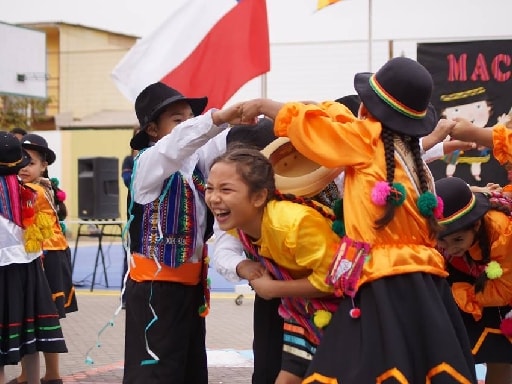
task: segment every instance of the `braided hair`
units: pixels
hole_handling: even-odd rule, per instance
[[[391,186],[393,185],[395,174],[395,137],[404,142],[413,155],[415,167],[415,171],[418,176],[420,183],[420,188],[422,193],[429,192],[428,178],[421,155],[419,143],[419,139],[411,136],[396,134],[383,124],[382,134],[381,135],[384,146],[386,169],[386,182]],[[396,206],[391,199],[387,199],[385,206],[385,212],[380,218],[375,221],[376,229],[383,229],[394,217]],[[433,214],[427,218],[430,238],[435,238],[441,228]]]

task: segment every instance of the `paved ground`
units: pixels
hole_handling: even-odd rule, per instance
[[[79,311],[71,314],[62,321],[63,328],[69,352],[61,357],[61,373],[65,383],[74,384],[121,383],[124,337],[124,311],[120,311],[118,315],[113,317],[119,302],[119,292],[109,290],[94,290],[93,294],[86,290],[78,290]],[[252,356],[251,352],[252,334],[252,319],[253,297],[245,296],[241,306],[235,304],[235,294],[221,293],[214,293],[212,299],[212,309],[207,318],[207,343],[209,363],[209,382],[216,384],[224,383],[243,384],[249,383],[252,370]],[[18,375],[20,367],[6,366],[6,381]],[[85,363],[87,355],[92,359],[93,364],[89,365]],[[112,318],[114,326],[106,325]],[[101,347],[95,347],[99,339]],[[103,329],[98,340],[98,333]]]

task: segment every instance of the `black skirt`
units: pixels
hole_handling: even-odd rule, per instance
[[[477,322],[472,315],[461,311],[461,315],[470,340],[470,344],[476,363],[512,363],[512,341],[505,337],[500,330],[500,324],[505,315],[512,309],[509,305],[501,307],[484,307],[482,314],[482,318]],[[474,285],[476,278],[462,272],[449,264],[448,267],[449,276],[447,280],[451,285],[455,282],[465,282]]]
[[[16,364],[26,355],[38,352],[65,353],[67,350],[59,320],[59,316],[52,298],[48,283],[42,267],[41,259],[37,258],[30,263],[8,265],[0,267],[0,366]]]
[[[193,286],[172,282],[158,281],[136,282],[128,277],[125,290],[126,309],[125,352],[123,384],[132,384],[148,383],[157,384],[186,384],[190,383],[199,384],[208,384],[207,359],[205,340],[206,332],[205,319],[199,315],[199,308],[204,302],[204,292],[202,284]],[[148,353],[147,347],[160,358],[158,362]],[[158,317],[155,322],[151,306]]]
[[[74,312],[78,310],[74,286],[72,281],[71,264],[71,255],[69,247],[65,250],[50,250],[44,252],[43,263],[44,271],[47,278],[58,313],[60,318],[65,318],[67,313]]]
[[[429,382],[433,384],[476,383],[475,365],[464,325],[446,279],[423,273],[412,273],[379,279],[361,287],[355,299],[355,303],[361,310],[360,318],[352,318],[349,313],[353,306],[351,298],[344,299],[325,331],[324,336],[310,365],[304,383],[331,383],[335,379],[342,384],[362,384],[379,382],[422,383]]]

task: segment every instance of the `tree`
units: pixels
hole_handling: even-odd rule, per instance
[[[33,123],[47,119],[46,113],[46,109],[51,100],[48,98],[43,99],[18,96],[7,96],[5,95],[0,97],[0,125],[1,129],[9,130],[14,127],[19,127],[30,130]]]

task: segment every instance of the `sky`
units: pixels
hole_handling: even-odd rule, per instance
[[[375,39],[436,38],[465,38],[469,36],[484,36],[501,37],[510,35],[510,23],[509,16],[512,12],[512,0],[430,0],[426,2],[422,0],[343,0],[316,13],[316,0],[267,0],[271,43],[298,41],[355,40],[366,39],[370,35]],[[0,0],[0,21],[10,23],[37,22],[64,22],[83,25],[142,37],[149,34],[164,21],[169,13],[166,9],[178,6],[188,0]],[[371,19],[368,12],[369,4],[372,4]]]

